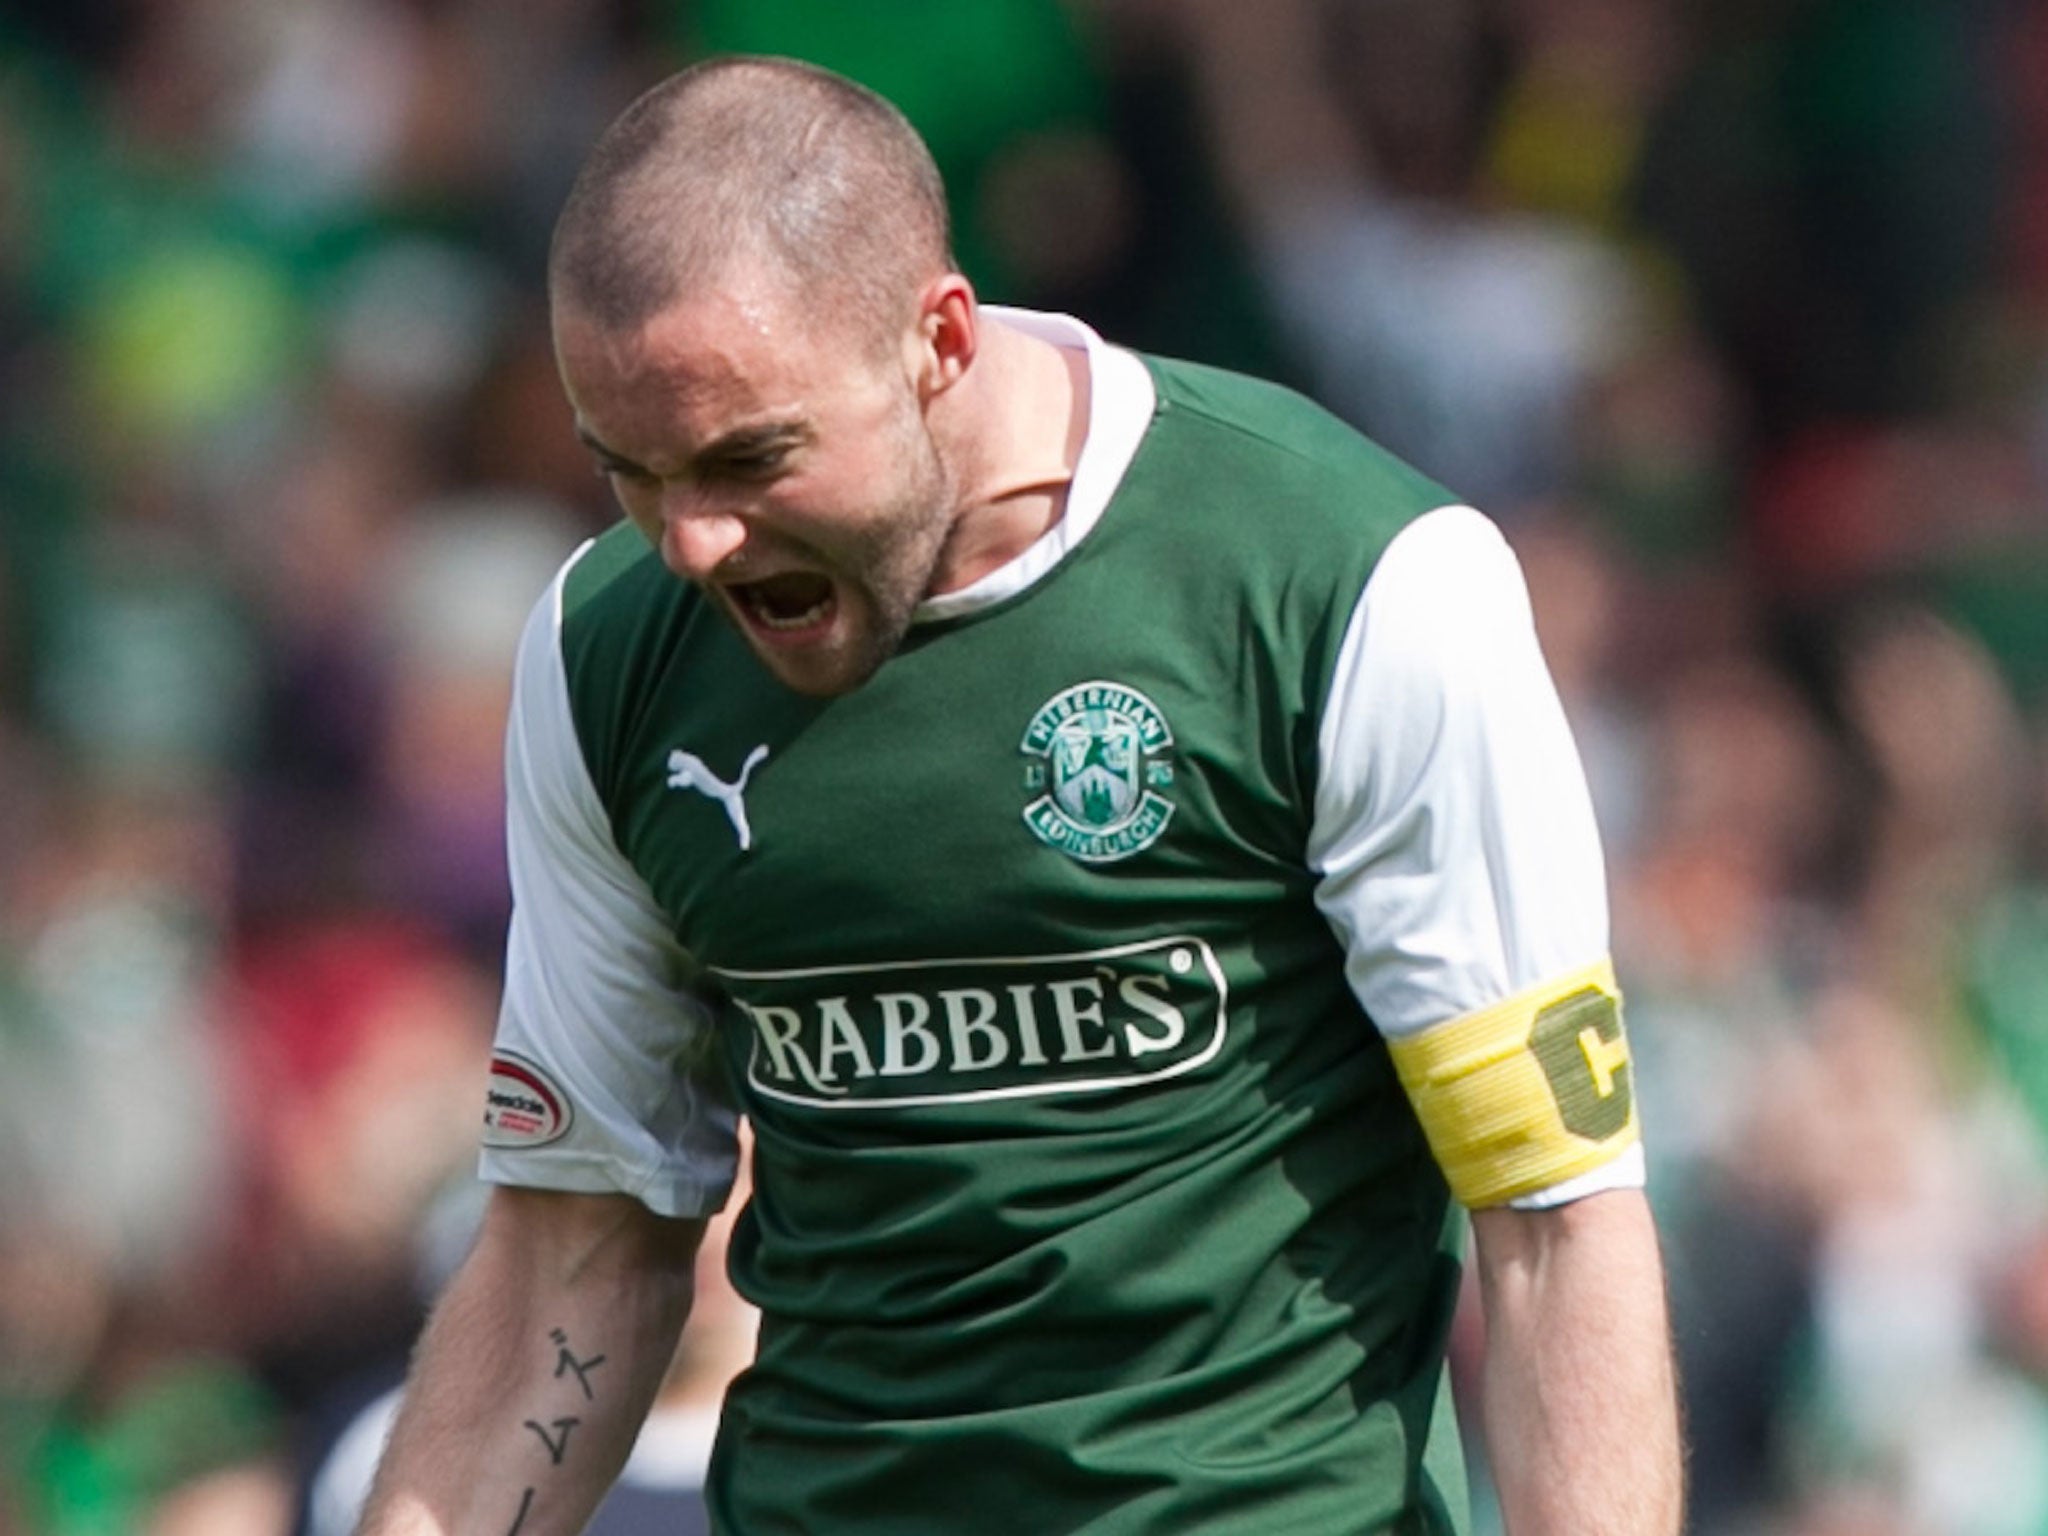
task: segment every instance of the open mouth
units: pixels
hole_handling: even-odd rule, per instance
[[[829,622],[836,608],[835,590],[829,577],[813,572],[787,572],[755,581],[731,584],[728,589],[737,605],[759,627],[774,634],[792,635],[817,628]]]

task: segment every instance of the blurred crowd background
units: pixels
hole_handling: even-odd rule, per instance
[[[1711,1536],[2039,1536],[2048,1530],[2048,0],[313,0],[17,0],[0,8],[0,1532],[10,1536],[321,1536],[342,1526],[315,1472],[359,1406],[392,1385],[430,1289],[474,1221],[473,1146],[506,912],[498,755],[514,633],[559,559],[614,516],[557,396],[540,277],[552,215],[590,139],[644,85],[710,50],[796,53],[891,95],[929,137],[957,201],[959,255],[986,298],[1071,310],[1117,341],[1275,376],[1306,389],[1497,517],[1519,548],[1600,804],[1694,1444],[1695,1529]],[[714,1393],[746,1320],[717,1307],[678,1360],[684,1400]]]

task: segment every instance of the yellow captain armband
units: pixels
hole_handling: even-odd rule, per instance
[[[1600,1166],[1638,1140],[1633,1071],[1622,1021],[1620,996],[1611,961],[1605,960],[1489,1007],[1389,1042],[1393,1062],[1454,1193],[1469,1208],[1487,1207],[1557,1184]]]

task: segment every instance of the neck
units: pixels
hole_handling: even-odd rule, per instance
[[[935,435],[950,427],[959,509],[933,591],[946,592],[969,585],[1020,555],[1060,520],[1088,425],[1089,381],[1086,354],[1049,343],[990,318],[984,311],[975,363],[946,399],[947,419],[933,421]]]

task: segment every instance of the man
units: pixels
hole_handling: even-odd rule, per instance
[[[724,60],[657,86],[599,142],[560,219],[550,269],[558,356],[578,426],[629,518],[570,560],[524,638],[508,750],[515,915],[482,1166],[499,1188],[477,1246],[429,1324],[365,1530],[520,1536],[575,1531],[621,1460],[689,1304],[690,1252],[732,1177],[735,1102],[754,1127],[754,1194],[731,1245],[734,1279],[764,1313],[758,1360],[729,1393],[709,1501],[724,1532],[1442,1532],[1463,1530],[1464,1487],[1442,1363],[1469,1203],[1488,1311],[1485,1422],[1513,1532],[1675,1532],[1678,1459],[1658,1259],[1647,1215],[1592,815],[1512,559],[1489,524],[1295,396],[1247,380],[1116,351],[1072,320],[981,308],[948,259],[944,199],[921,144],[887,104],[834,76],[786,61]]]

